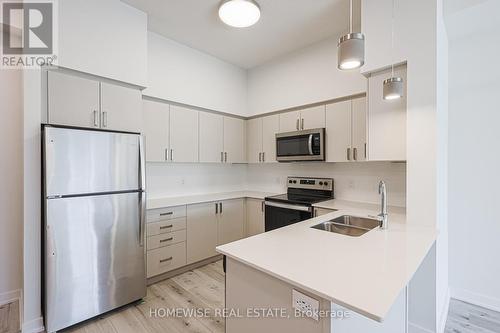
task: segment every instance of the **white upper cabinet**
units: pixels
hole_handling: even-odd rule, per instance
[[[143,100],[143,131],[146,153],[146,161],[151,162],[164,162],[169,160],[169,111],[170,106],[168,104],[156,102],[148,100]]]
[[[262,162],[267,163],[276,163],[276,135],[279,131],[279,124],[280,124],[278,115],[270,115],[262,118]]]
[[[321,105],[319,106],[313,107],[301,110],[300,129],[303,130],[319,128],[325,128],[325,105]]]
[[[289,132],[296,131],[300,130],[300,111],[290,111],[292,112],[288,112],[279,114],[279,132],[283,133],[284,132]]]
[[[170,157],[171,161],[185,163],[198,162],[198,111],[187,108],[174,105],[170,105]]]
[[[131,132],[141,132],[142,124],[142,106],[141,91],[137,89],[108,83],[54,71],[48,71],[48,78],[47,92],[48,100],[48,123],[80,127],[88,127]]]
[[[365,97],[361,98],[351,100],[352,114],[352,159],[355,161],[363,161],[367,159],[367,101]]]
[[[263,118],[255,118],[253,119],[247,120],[247,144],[246,142],[247,148],[247,159],[248,163],[257,163],[262,162],[262,148],[263,144],[262,143],[263,137],[262,133],[263,127],[262,129]]]
[[[82,127],[91,127],[100,128],[99,92],[99,82],[79,77],[51,71],[47,73],[48,75],[48,123],[59,125],[64,125]]]
[[[365,150],[366,148],[366,98],[361,98],[330,104],[326,106],[326,144],[327,152],[326,161],[331,162],[361,161],[366,160]]]
[[[351,134],[352,128],[351,124],[352,120],[351,113],[351,100],[326,105],[326,160],[329,162],[344,162],[349,161],[351,144]]]
[[[218,222],[218,244],[220,245],[229,243],[243,238],[244,234],[244,224],[245,218],[244,199],[236,199],[234,200],[227,200],[220,203],[219,217]]]
[[[224,162],[231,163],[242,163],[246,162],[246,142],[245,144],[246,133],[245,120],[231,117],[224,117],[223,123],[224,151]]]
[[[224,161],[223,132],[224,121],[223,120],[223,116],[216,114],[205,112],[199,112],[199,154],[200,162],[214,163],[219,161],[219,163]]]
[[[389,70],[372,74],[368,80],[368,159],[372,161],[406,161],[406,98],[407,94],[406,89],[406,67],[400,67],[395,69],[395,75],[402,77],[404,81],[404,85],[403,98],[395,100],[383,100],[383,81],[392,75]]]
[[[142,116],[141,112],[142,108],[142,96],[140,90],[126,87],[118,85],[101,82],[101,128],[106,129],[135,132],[141,132]]]

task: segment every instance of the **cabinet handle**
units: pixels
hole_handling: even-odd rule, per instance
[[[166,226],[160,226],[160,230],[168,229],[173,227],[173,225],[170,225]]]
[[[169,238],[160,240],[159,242],[162,243],[173,240],[173,237],[171,237]]]
[[[173,212],[168,212],[164,213],[160,213],[160,216],[164,216],[173,215]]]
[[[353,148],[353,159],[356,160],[357,160],[357,148]]]
[[[351,152],[350,154],[351,149],[349,148],[347,148],[347,160],[350,161],[351,159]]]
[[[170,149],[170,160],[173,161],[173,149]]]
[[[220,202],[219,205],[219,211],[221,215],[223,212],[222,206],[222,202]]]
[[[103,111],[103,127],[106,128],[107,126],[107,111]]]
[[[172,257],[168,257],[170,258],[167,258],[160,260],[160,263],[162,263],[170,261],[174,258]]]
[[[304,130],[304,118],[302,118],[301,121],[301,129]]]
[[[169,159],[169,150],[167,147],[165,150],[165,160],[168,161]]]
[[[98,111],[96,110],[93,111],[94,121],[94,125],[95,127],[99,127],[99,124]]]
[[[224,154],[221,150],[221,163],[225,162],[224,161],[224,159],[223,154]]]
[[[364,146],[364,157],[366,161],[367,158],[367,143],[365,143]]]
[[[227,162],[227,152],[224,152],[224,162],[228,163]]]
[[[262,152],[262,162],[265,162],[265,152]]]
[[[264,201],[261,201],[261,211],[264,212]]]
[[[296,129],[299,130],[299,120],[300,122],[299,118],[297,118],[296,123]]]
[[[262,154],[263,153],[259,152],[259,162],[262,162]]]
[[[215,203],[215,214],[218,214],[218,203]]]

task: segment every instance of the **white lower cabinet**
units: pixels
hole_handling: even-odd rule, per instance
[[[259,199],[247,198],[246,201],[246,213],[245,236],[247,237],[262,233],[265,231],[264,217],[263,200]]]
[[[186,265],[186,242],[182,242],[180,243],[152,250],[147,252],[147,278],[152,277],[175,269]]]
[[[232,200],[227,200],[220,203],[220,206],[218,218],[218,245],[229,243],[243,238],[244,234],[244,219],[245,221],[244,199],[236,199]]]
[[[218,203],[211,202],[209,203],[204,203],[188,205],[187,208],[187,263],[190,264],[216,255],[215,247],[217,246],[218,231],[217,230],[217,221]]]

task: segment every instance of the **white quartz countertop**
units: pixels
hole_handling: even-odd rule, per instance
[[[284,281],[377,321],[382,321],[400,293],[409,282],[435,241],[438,232],[433,228],[406,225],[405,214],[389,213],[389,226],[387,230],[374,229],[359,237],[351,237],[310,228],[312,226],[342,215],[352,215],[366,217],[378,214],[378,210],[374,210],[374,205],[333,200],[327,208],[339,209],[338,211],[285,227],[217,247],[217,251],[227,256]]]
[[[276,193],[263,192],[255,191],[234,191],[232,192],[226,192],[203,194],[199,194],[184,196],[170,197],[156,198],[152,198],[147,200],[147,209],[152,209],[199,203],[234,199],[241,198],[248,198],[263,199],[267,196],[275,195]]]

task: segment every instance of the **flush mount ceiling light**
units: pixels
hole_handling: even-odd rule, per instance
[[[233,27],[242,28],[248,27],[253,25],[259,21],[261,13],[260,11],[260,7],[256,1],[252,0],[225,0],[220,3],[218,14],[221,20],[226,24]]]
[[[391,77],[383,81],[383,100],[393,100],[397,99],[402,98],[403,94],[403,78],[394,76],[394,24],[395,0],[392,0],[392,10],[391,33],[391,50],[392,58],[391,73]]]
[[[364,35],[358,32],[354,33],[352,30],[353,11],[352,8],[352,0],[350,0],[349,33],[341,37],[338,42],[338,69],[343,70],[355,69],[360,67],[365,63],[364,56],[365,52],[364,41]]]

